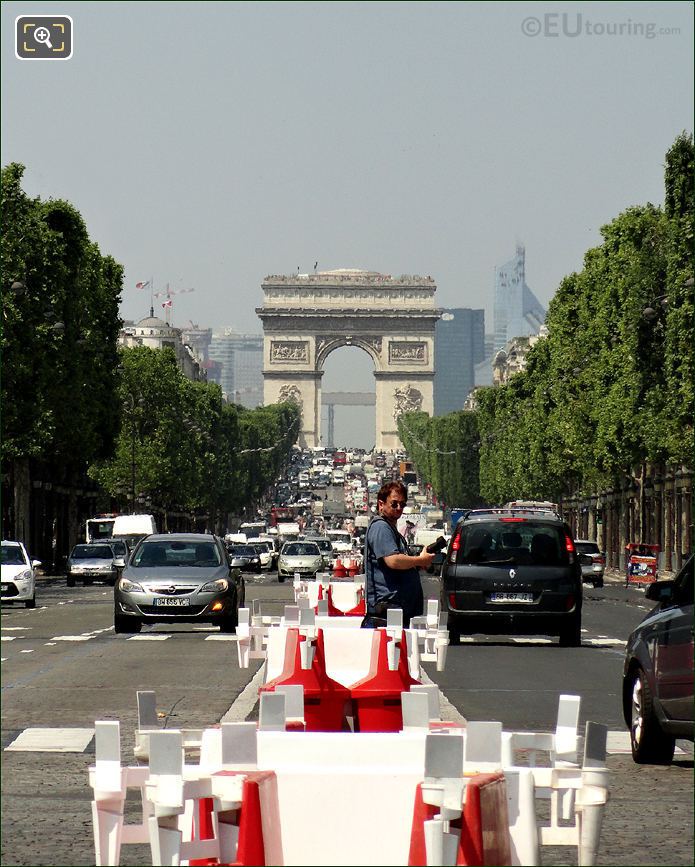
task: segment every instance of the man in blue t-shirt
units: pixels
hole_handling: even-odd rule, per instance
[[[423,593],[418,569],[428,567],[436,556],[423,550],[417,557],[407,554],[407,543],[397,529],[397,522],[407,501],[407,490],[401,482],[388,482],[382,486],[377,495],[378,516],[372,519],[366,533],[364,557],[366,580],[366,594],[367,616],[363,625],[368,626],[380,625],[375,618],[386,618],[386,608],[402,608],[405,628],[409,625],[411,618],[423,614]]]

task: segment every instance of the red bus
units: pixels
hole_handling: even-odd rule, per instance
[[[335,468],[342,467],[346,464],[347,456],[345,451],[335,451],[333,455],[333,467]]]

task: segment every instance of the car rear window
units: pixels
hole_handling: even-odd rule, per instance
[[[509,522],[495,521],[470,523],[462,527],[458,543],[457,563],[462,564],[561,566],[568,562],[562,525],[528,520]]]
[[[114,555],[111,547],[103,545],[79,545],[74,548],[71,557],[73,559],[113,559]]]
[[[575,541],[575,547],[578,554],[596,554],[600,553],[597,543],[591,542],[579,541]]]

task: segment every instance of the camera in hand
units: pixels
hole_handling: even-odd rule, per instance
[[[447,546],[447,542],[443,536],[439,536],[436,540],[425,548],[426,552],[434,554],[439,552]]]

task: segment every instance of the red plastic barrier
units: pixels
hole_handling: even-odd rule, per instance
[[[242,803],[240,809],[218,814],[220,823],[238,824],[239,831],[236,860],[232,862],[220,862],[216,859],[192,859],[189,863],[198,867],[207,867],[221,863],[235,867],[263,867],[267,865],[261,806],[261,791],[264,791],[266,802],[271,802],[274,815],[266,817],[267,827],[277,820],[279,824],[279,812],[276,774],[272,771],[253,771],[249,772],[221,771],[214,776],[234,776],[242,773],[246,776],[242,789]],[[212,811],[213,807],[213,799],[206,798],[199,801],[200,839],[213,839]]]
[[[402,717],[401,694],[405,691],[409,691],[411,686],[420,683],[411,677],[408,667],[406,638],[404,632],[401,633],[399,663],[396,670],[390,670],[388,666],[387,644],[394,640],[384,629],[375,630],[373,641],[369,674],[350,688],[356,713],[355,718],[357,729],[362,732],[396,732],[402,730]]]
[[[485,774],[477,774],[470,778],[466,789],[465,802],[461,818],[450,822],[450,829],[461,829],[456,864],[472,867],[488,867],[511,864],[511,851],[505,778],[502,772]],[[440,811],[437,807],[423,803],[420,783],[418,784],[415,796],[409,858],[408,864],[413,866],[427,864],[423,822],[433,818]]]
[[[347,576],[347,572],[341,558],[338,557],[334,564],[333,571],[334,577],[339,578],[343,578]]]
[[[364,617],[366,614],[366,607],[365,602],[363,597],[353,608],[348,610],[349,611],[344,612],[345,616],[360,616]]]
[[[274,691],[278,685],[301,685],[304,689],[304,716],[307,732],[326,731],[341,731],[347,726],[345,708],[350,701],[350,690],[328,676],[326,671],[323,630],[319,629],[315,644],[315,651],[312,667],[308,669],[301,668],[301,643],[307,640],[306,636],[300,635],[298,628],[289,628],[287,634],[283,672],[277,677],[260,687],[259,693]]]

